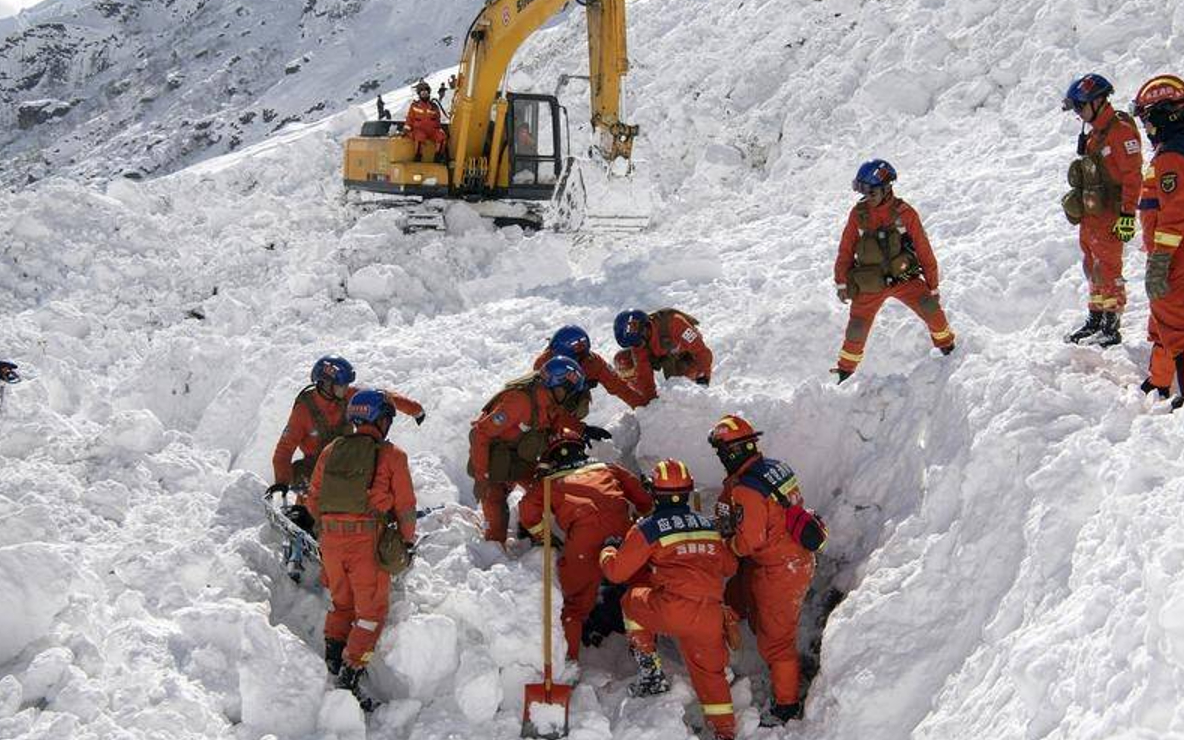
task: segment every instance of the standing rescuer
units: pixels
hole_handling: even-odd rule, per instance
[[[1148,377],[1143,384],[1144,392],[1156,391],[1165,398],[1169,395],[1174,370],[1184,395],[1184,263],[1179,255],[1184,233],[1184,195],[1181,191],[1181,179],[1184,175],[1184,80],[1174,75],[1160,75],[1146,82],[1139,90],[1132,104],[1132,111],[1141,121],[1154,149],[1153,157],[1145,173],[1139,206],[1141,217],[1144,247],[1147,253],[1146,288],[1150,301],[1149,340],[1153,343]],[[1183,395],[1172,402],[1176,408],[1184,404]]]
[[[632,524],[630,506],[641,512],[648,512],[651,507],[650,498],[637,477],[619,466],[588,459],[585,436],[572,429],[566,429],[551,438],[548,450],[538,468],[538,477],[527,489],[519,505],[519,520],[533,538],[541,537],[544,524],[543,479],[550,476],[552,503],[555,520],[564,533],[563,553],[558,562],[558,575],[564,599],[561,618],[567,643],[567,658],[578,659],[581,642],[585,634],[584,624],[596,605],[602,579],[598,559],[602,543],[608,538],[624,536]]]
[[[533,479],[538,461],[546,448],[548,436],[574,423],[578,432],[584,433],[584,425],[572,420],[571,414],[564,406],[565,402],[575,398],[585,389],[585,379],[579,364],[567,357],[558,356],[547,360],[539,370],[510,382],[482,408],[481,415],[471,424],[469,472],[474,478],[474,496],[481,505],[486,520],[485,539],[505,543],[508,531],[509,515],[507,499],[516,484],[526,488]]]
[[[314,470],[307,500],[309,510],[319,525],[323,566],[333,601],[324,623],[326,666],[338,676],[337,686],[351,691],[368,712],[374,705],[358,688],[388,615],[391,575],[380,562],[379,541],[389,522],[397,525],[398,534],[408,547],[414,541],[416,525],[416,500],[405,452],[385,439],[396,412],[383,391],[368,390],[355,393],[346,414],[358,430],[334,440],[322,453]]]
[[[1073,110],[1082,122],[1082,131],[1078,138],[1077,157],[1070,165],[1067,178],[1072,189],[1061,199],[1066,218],[1079,228],[1079,240],[1083,255],[1083,268],[1089,283],[1088,317],[1083,325],[1064,338],[1071,343],[1088,342],[1110,347],[1121,342],[1120,323],[1126,300],[1125,284],[1122,275],[1123,247],[1135,234],[1135,208],[1139,196],[1142,162],[1141,145],[1137,127],[1129,115],[1114,110],[1109,101],[1114,86],[1101,75],[1090,73],[1076,80],[1069,87],[1063,100],[1063,110]]]
[[[797,648],[797,630],[801,609],[815,569],[815,552],[823,547],[828,533],[820,519],[804,507],[796,475],[787,464],[763,456],[757,444],[760,434],[742,417],[728,414],[713,427],[707,438],[727,472],[716,507],[716,523],[729,547],[740,559],[739,574],[728,583],[727,603],[748,621],[756,636],[758,649],[770,670],[773,696],[770,709],[762,715],[762,725],[773,726],[801,716],[799,655]]]
[[[851,302],[849,319],[835,372],[840,383],[849,378],[862,360],[864,349],[877,313],[888,297],[904,303],[926,323],[934,346],[947,355],[953,351],[955,339],[940,303],[938,266],[920,219],[913,207],[894,195],[892,183],[898,178],[895,169],[886,160],[874,159],[860,165],[852,188],[863,196],[851,211],[842,236],[834,269],[837,297],[844,303]]]
[[[667,458],[653,468],[651,488],[655,512],[635,523],[622,542],[610,538],[599,556],[602,569],[609,581],[626,583],[649,570],[649,582],[631,586],[621,603],[632,653],[639,667],[639,680],[630,686],[631,693],[642,697],[670,690],[655,645],[656,632],[674,637],[707,720],[719,740],[732,740],[735,736],[735,720],[729,685],[725,672],[729,658],[726,641],[723,599],[725,580],[736,572],[736,559],[709,518],[694,512],[688,503],[695,484],[684,462]]]
[[[614,320],[614,335],[622,349],[613,360],[618,373],[640,396],[640,405],[644,405],[658,397],[654,375],[657,370],[661,370],[665,378],[686,377],[703,386],[710,384],[714,356],[704,341],[696,319],[677,309],[668,308],[649,313],[636,309],[620,312]]]

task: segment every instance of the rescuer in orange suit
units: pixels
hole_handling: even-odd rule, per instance
[[[544,501],[543,478],[551,477],[551,502],[554,519],[564,534],[563,554],[558,561],[558,575],[564,599],[561,618],[567,643],[567,658],[574,660],[578,658],[585,622],[596,605],[602,579],[598,557],[603,542],[609,537],[623,537],[632,525],[631,506],[640,512],[649,512],[652,503],[637,477],[622,467],[590,460],[586,451],[587,441],[581,433],[565,428],[561,433],[552,437],[535,481],[530,484],[519,504],[519,521],[533,539],[540,537],[544,526]]]
[[[797,630],[801,608],[815,568],[814,552],[824,545],[827,531],[819,518],[803,507],[796,475],[787,464],[762,456],[757,444],[760,433],[740,416],[728,415],[715,424],[708,438],[727,473],[716,507],[716,523],[731,550],[740,558],[739,574],[728,583],[727,603],[749,622],[757,638],[758,650],[770,669],[773,696],[770,708],[761,716],[763,726],[779,725],[801,716],[800,677]]]
[[[1133,112],[1141,121],[1154,149],[1154,155],[1146,172],[1139,204],[1144,246],[1147,253],[1146,288],[1150,301],[1149,338],[1153,345],[1148,378],[1143,383],[1144,392],[1156,391],[1163,397],[1169,396],[1174,371],[1184,394],[1184,259],[1180,255],[1180,247],[1184,237],[1184,194],[1181,190],[1181,180],[1184,176],[1184,80],[1174,75],[1160,75],[1146,82],[1139,90],[1132,105]],[[1173,400],[1174,409],[1184,405],[1184,395]]]
[[[598,385],[603,385],[606,391],[621,400],[632,408],[644,405],[645,401],[639,392],[622,379],[603,357],[590,349],[590,339],[583,328],[573,325],[567,325],[557,330],[549,341],[548,346],[535,360],[534,367],[538,371],[546,361],[555,356],[569,357],[579,364],[585,376],[585,398],[577,402],[574,414],[578,420],[587,414],[587,405],[590,400],[590,391]]]
[[[665,378],[686,377],[701,385],[710,385],[714,356],[705,343],[694,318],[676,309],[663,309],[650,314],[637,309],[620,312],[614,321],[614,335],[622,349],[614,358],[615,371],[639,394],[643,406],[658,397],[654,375],[657,370],[661,370]]]
[[[903,302],[927,324],[934,346],[947,355],[953,351],[955,338],[940,304],[938,292],[939,280],[937,263],[917,213],[909,204],[895,196],[891,183],[896,180],[896,170],[887,162],[876,158],[861,165],[853,182],[853,188],[863,196],[851,211],[842,236],[834,270],[837,296],[844,303],[851,301],[850,316],[835,372],[840,383],[849,378],[861,361],[874,319],[885,300],[891,297]]]
[[[326,355],[317,360],[311,371],[312,384],[301,390],[296,399],[285,427],[276,445],[272,458],[274,484],[267,489],[268,494],[279,492],[286,494],[291,488],[302,489],[307,485],[318,457],[326,446],[336,438],[354,430],[346,417],[346,406],[357,390],[350,385],[356,378],[354,369],[348,361],[338,355]],[[414,418],[417,424],[422,424],[425,414],[422,405],[389,389],[386,393],[393,408]],[[303,528],[311,532],[311,519],[300,501],[287,514]],[[298,448],[303,456],[293,464],[292,457]]]
[[[669,459],[658,463],[653,470],[651,488],[655,507],[653,513],[634,524],[622,542],[610,538],[600,556],[602,571],[611,582],[626,583],[641,573],[649,572],[648,584],[631,586],[621,603],[632,653],[639,667],[639,679],[629,687],[635,697],[663,693],[670,688],[655,647],[656,632],[675,638],[706,719],[720,740],[735,738],[735,717],[725,670],[730,659],[726,642],[723,599],[725,580],[736,572],[737,561],[709,518],[693,511],[688,503],[695,484],[686,466],[680,461]]]
[[[1071,163],[1069,173],[1070,191],[1061,200],[1068,220],[1079,227],[1079,240],[1083,255],[1083,268],[1089,282],[1088,318],[1083,325],[1065,337],[1067,342],[1112,346],[1121,343],[1121,317],[1126,301],[1125,284],[1122,275],[1123,247],[1135,234],[1135,210],[1139,195],[1142,165],[1141,144],[1137,126],[1128,114],[1115,111],[1108,99],[1115,89],[1103,76],[1091,73],[1078,78],[1069,87],[1063,100],[1063,110],[1073,110],[1083,123],[1077,149],[1078,158]]]
[[[315,467],[307,499],[309,511],[319,524],[323,568],[331,594],[332,604],[324,623],[326,665],[338,675],[337,686],[352,691],[366,710],[372,705],[357,687],[384,627],[388,609],[391,576],[377,564],[376,541],[386,524],[385,515],[393,514],[403,541],[409,545],[414,541],[416,526],[416,499],[405,452],[386,440],[395,412],[384,391],[364,390],[353,395],[346,414],[358,431],[337,439],[327,446]]]
[[[431,100],[432,91],[429,84],[422,80],[415,86],[416,98],[411,104],[404,120],[409,132],[408,136],[416,145],[414,161],[422,161],[422,144],[429,141],[434,143],[437,161],[441,159],[447,139],[447,135],[441,123],[442,112],[438,104]]]
[[[533,479],[538,460],[545,451],[549,435],[560,431],[571,423],[571,413],[564,408],[564,402],[573,399],[584,390],[584,376],[578,364],[567,357],[552,357],[537,371],[509,383],[483,407],[481,415],[471,424],[469,474],[474,478],[474,496],[481,505],[486,520],[485,539],[505,543],[509,519],[507,497],[516,485],[526,488]],[[584,426],[576,422],[575,428],[582,433]]]

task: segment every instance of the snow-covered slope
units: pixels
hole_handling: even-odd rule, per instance
[[[0,349],[38,377],[8,395],[0,437],[0,586],[15,605],[0,614],[0,737],[358,736],[359,721],[339,695],[327,692],[317,657],[323,599],[288,583],[256,508],[273,442],[312,359],[333,349],[353,359],[364,383],[390,384],[428,404],[427,424],[398,423],[392,436],[409,451],[422,503],[446,507],[424,519],[425,554],[402,585],[373,677],[388,705],[369,721],[372,737],[516,737],[522,685],[537,669],[539,553],[504,555],[480,542],[464,472],[467,422],[501,380],[520,372],[556,325],[579,321],[608,353],[612,317],[621,307],[679,305],[701,319],[719,362],[711,389],[669,383],[658,403],[636,413],[600,397],[592,416],[617,434],[602,454],[644,463],[665,455],[682,456],[709,490],[721,473],[702,437],[721,412],[741,411],[766,430],[765,449],[791,462],[832,529],[811,608],[845,592],[821,636],[821,665],[800,724],[782,733],[754,728],[766,688],[750,647],[736,659],[736,696],[744,737],[881,738],[1167,737],[1184,732],[1177,698],[1184,687],[1184,549],[1179,421],[1135,391],[1147,357],[1141,256],[1129,249],[1127,342],[1110,350],[1064,346],[1059,338],[1085,302],[1075,237],[1056,207],[1077,130],[1058,102],[1073,74],[1103,71],[1126,97],[1142,79],[1181,58],[1184,10],[1151,0],[1130,0],[1119,8],[1061,0],[990,3],[639,0],[630,4],[631,116],[644,127],[640,150],[663,204],[654,231],[626,242],[574,242],[559,235],[486,230],[457,205],[451,235],[401,236],[392,212],[360,213],[339,205],[339,145],[364,116],[355,108],[161,179],[94,187],[59,179],[2,197]],[[921,210],[943,269],[942,291],[960,347],[950,359],[933,355],[921,325],[899,305],[882,312],[859,375],[839,389],[828,379],[846,319],[829,274],[855,166],[872,155],[890,158],[902,174],[898,192]],[[694,705],[684,677],[668,698],[622,702],[628,662],[619,639],[590,655],[579,676],[573,738],[686,738],[682,707]],[[578,14],[524,48],[513,81],[550,91],[556,72],[580,70]]]
[[[100,180],[123,175],[137,177],[162,173],[254,143],[294,122],[313,121],[353,101],[370,98],[374,92],[412,83],[424,74],[454,63],[475,3],[425,0],[318,0],[264,3],[235,0],[50,0],[0,23],[0,161],[4,162],[0,183],[16,186],[57,174]]]

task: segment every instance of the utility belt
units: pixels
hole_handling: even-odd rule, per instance
[[[879,266],[859,266],[851,268],[848,273],[847,286],[849,296],[853,298],[862,295],[872,295],[877,294],[895,286],[904,284],[922,277],[923,273],[919,265],[914,265],[896,275],[890,274],[885,274]]]
[[[338,520],[322,517],[320,524],[320,529],[322,533],[331,533],[329,532],[351,534],[377,531],[379,527],[379,523],[375,520],[371,519],[365,520]]]

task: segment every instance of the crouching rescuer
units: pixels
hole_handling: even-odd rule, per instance
[[[853,182],[853,189],[863,196],[851,211],[842,236],[834,270],[837,295],[843,303],[851,302],[849,319],[835,372],[840,383],[850,377],[862,360],[865,346],[877,313],[888,297],[901,301],[926,323],[934,346],[946,354],[953,352],[955,338],[940,304],[938,266],[919,216],[909,204],[894,195],[892,183],[898,178],[895,169],[886,161],[876,158],[861,165]]]
[[[602,571],[611,582],[632,584],[621,604],[632,653],[639,667],[639,678],[629,689],[635,697],[663,693],[670,687],[655,646],[656,632],[675,638],[706,720],[719,740],[732,740],[737,730],[726,669],[729,660],[723,600],[725,580],[735,574],[738,563],[709,518],[692,511],[689,502],[695,483],[685,463],[669,458],[656,464],[652,474],[651,490],[655,512],[634,524],[622,542],[607,540],[600,556]]]
[[[396,412],[385,393],[368,389],[354,394],[345,413],[357,430],[340,437],[325,448],[314,468],[307,505],[319,528],[323,566],[333,601],[324,623],[326,665],[337,677],[337,687],[352,691],[367,712],[375,706],[358,686],[373,653],[387,617],[392,576],[409,566],[416,525],[416,501],[405,451],[385,440]]]

